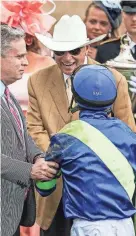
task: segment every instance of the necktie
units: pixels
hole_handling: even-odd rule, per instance
[[[71,84],[71,80],[69,76],[66,80],[66,91],[69,103],[70,104],[72,97]]]
[[[14,104],[10,96],[10,93],[8,87],[6,87],[5,92],[5,97],[11,113],[12,113],[12,114],[17,125],[19,131],[22,137],[22,130],[21,123],[19,115],[17,111],[17,109]]]
[[[134,50],[133,49],[134,53],[133,51],[132,54],[135,60],[136,60],[136,44],[133,48]]]

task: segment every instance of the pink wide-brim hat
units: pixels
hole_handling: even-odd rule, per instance
[[[1,22],[7,24],[12,27],[19,28],[23,29],[25,33],[27,33],[34,36],[36,34],[34,33],[39,33],[46,34],[47,30],[48,32],[52,26],[56,21],[57,20],[53,17],[49,15],[55,10],[56,6],[53,0],[39,0],[35,1],[27,0],[23,1],[17,0],[18,1],[13,1],[5,0],[7,1],[2,0],[1,3]],[[52,4],[52,8],[49,12],[45,12],[45,10],[43,10],[48,3]]]

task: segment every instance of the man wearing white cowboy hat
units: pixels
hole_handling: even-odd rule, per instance
[[[98,64],[93,60],[87,57],[87,45],[94,42],[87,39],[86,27],[80,17],[75,15],[71,17],[65,14],[58,22],[55,26],[52,39],[42,35],[36,34],[37,37],[45,46],[54,51],[56,64],[39,71],[30,77],[28,82],[29,104],[27,118],[28,130],[30,134],[34,139],[39,147],[43,150],[47,150],[50,140],[51,135],[59,130],[67,123],[74,119],[78,119],[78,113],[73,114],[68,113],[68,109],[71,96],[70,92],[71,88],[70,87],[69,78],[74,70],[80,65],[88,63],[89,64]],[[60,202],[62,193],[62,183],[61,179],[58,179],[57,189],[48,198],[43,198],[37,195],[37,223],[46,231],[41,235],[60,236],[69,236],[69,232],[65,223],[61,208],[62,206]],[[118,94],[113,106],[113,111],[114,115],[125,122],[134,130],[136,129],[131,109],[131,104],[128,92],[128,87],[125,78],[120,73],[113,69],[111,69],[116,79]],[[101,40],[100,38],[94,40]]]

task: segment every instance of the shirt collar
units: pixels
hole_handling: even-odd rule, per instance
[[[69,78],[67,77],[71,77],[70,76],[63,73],[65,83],[67,82],[65,81]],[[87,57],[85,57],[84,64],[87,64]]]
[[[5,88],[6,87],[4,83],[0,80],[0,97],[3,97],[4,96]]]
[[[130,41],[130,48],[134,54],[135,52],[134,46],[136,45],[136,43],[134,41],[133,42],[129,34],[127,32],[127,35]]]

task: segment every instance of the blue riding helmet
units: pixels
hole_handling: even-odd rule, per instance
[[[105,110],[109,110],[114,102],[116,98],[117,94],[116,82],[114,77],[111,71],[107,68],[103,66],[99,65],[83,65],[83,66],[76,70],[73,74],[71,78],[72,80],[72,88],[73,96],[77,104],[80,108],[83,108],[91,110],[101,110],[99,111]]]

